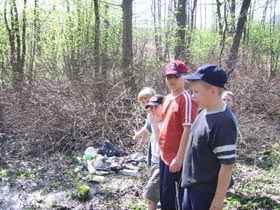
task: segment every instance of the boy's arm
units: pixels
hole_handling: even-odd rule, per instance
[[[135,130],[135,135],[133,137],[134,141],[135,140],[140,137],[141,137],[141,139],[138,144],[137,144],[135,149],[138,150],[140,149],[141,145],[142,145],[147,141],[149,134],[146,128],[146,126],[142,127],[138,132],[136,131]]]
[[[176,156],[172,161],[169,168],[170,172],[174,172],[173,173],[180,171],[182,167],[183,162],[186,149],[187,143],[189,138],[190,130],[190,126],[185,125],[183,128],[184,129],[182,134],[180,143],[178,151]]]
[[[219,172],[217,186],[214,198],[213,199],[209,210],[222,210],[224,201],[228,188],[230,184],[233,167],[233,164],[229,165],[226,165],[222,164],[220,169]]]
[[[146,139],[148,136],[148,132],[146,128],[146,126],[142,127],[139,131],[135,131],[135,133],[133,137],[134,141],[135,140],[141,136],[142,136],[142,139]]]
[[[157,142],[159,141],[159,134],[160,130],[158,126],[159,121],[158,120],[155,114],[151,113],[150,115],[151,127],[152,125],[154,135]]]

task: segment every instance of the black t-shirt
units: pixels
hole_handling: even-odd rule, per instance
[[[191,186],[199,190],[214,193],[216,189],[219,171],[222,164],[229,165],[233,164],[235,161],[237,133],[237,122],[234,118],[231,111],[224,105],[224,111],[208,113],[205,109],[201,110],[192,126],[184,161],[182,177],[182,187],[189,187]],[[234,185],[232,178],[230,186]]]

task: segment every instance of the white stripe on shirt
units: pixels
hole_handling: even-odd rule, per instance
[[[215,154],[219,152],[223,152],[236,150],[236,144],[232,144],[234,145],[227,145],[216,147],[213,151]]]

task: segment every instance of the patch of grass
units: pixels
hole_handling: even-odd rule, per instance
[[[275,150],[277,149],[268,149],[270,150],[266,150],[259,153],[259,156],[256,162],[256,165],[260,168],[267,170],[269,170],[271,169],[280,163],[280,154]]]
[[[129,201],[129,210],[145,210],[147,209],[147,205],[146,205],[145,201],[140,200],[142,201],[136,200],[138,201],[131,199]]]
[[[280,172],[279,163],[279,153],[277,153],[277,150],[267,150],[259,153],[259,157],[253,165],[249,164],[249,165],[241,161],[237,161],[235,165],[234,174],[235,184],[228,194],[225,203],[225,209],[228,210],[238,209],[243,210],[247,210],[274,209],[280,210],[280,205],[279,201],[280,195],[280,187],[279,176]],[[261,160],[263,161],[261,165],[256,162]]]
[[[89,197],[90,187],[86,185],[81,185],[82,186],[78,186],[76,189],[76,191],[75,191],[77,196],[79,200],[86,201]]]
[[[20,175],[20,177],[24,178],[28,178],[32,179],[36,178],[36,174],[32,172],[28,173],[22,172]]]
[[[243,210],[256,209],[280,209],[280,204],[276,201],[268,197],[264,196],[247,196],[241,193],[228,193],[225,203],[225,208],[226,210],[239,209]]]
[[[5,180],[8,178],[9,174],[9,170],[4,168],[0,168],[0,181]]]

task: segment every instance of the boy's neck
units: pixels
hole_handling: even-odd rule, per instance
[[[209,102],[209,106],[206,107],[208,108],[206,108],[208,112],[218,111],[223,110],[224,106],[224,102],[221,100],[213,100],[210,104]]]
[[[171,89],[171,95],[175,97],[176,96],[180,94],[184,89],[184,86],[183,88],[176,90],[172,91]]]

